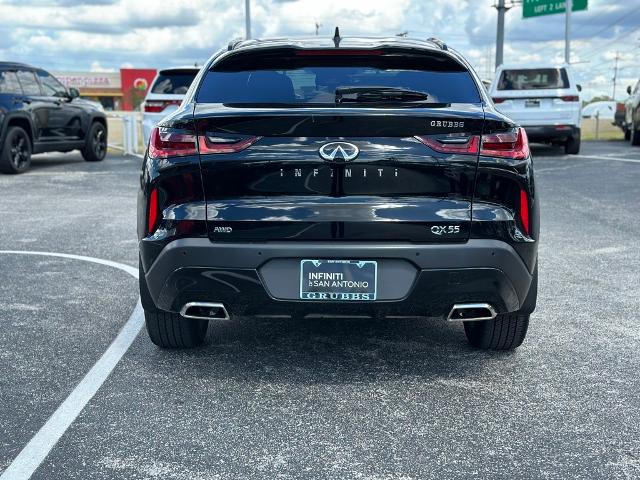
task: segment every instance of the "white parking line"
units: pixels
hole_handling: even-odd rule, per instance
[[[573,157],[587,158],[585,159],[607,160],[617,161],[621,162],[640,163],[640,159],[631,159],[622,157],[602,156],[586,155],[578,154],[580,155],[576,155]]]
[[[113,342],[66,399],[56,410],[42,427],[31,439],[9,466],[0,474],[0,480],[28,480],[44,460],[62,436],[76,419],[87,404],[94,396],[127,351],[139,333],[143,325],[143,317],[141,304],[138,299],[135,309]],[[126,272],[138,279],[138,269],[121,263],[85,256],[49,252],[0,250],[0,254],[34,255],[74,259],[114,267]]]

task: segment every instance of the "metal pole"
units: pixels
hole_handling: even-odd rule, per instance
[[[619,51],[616,51],[615,64],[614,68],[613,85],[613,90],[612,99],[615,101],[616,88],[617,78],[618,67]]]
[[[251,37],[251,28],[250,7],[250,0],[245,0],[245,23],[246,39],[250,39]]]
[[[505,0],[498,0],[498,4],[495,7],[498,11],[497,29],[496,44],[496,51],[495,64],[496,70],[503,62],[503,56],[504,34],[504,28],[505,14],[507,9],[505,5]]]
[[[565,20],[565,63],[570,65],[570,28],[571,18],[572,4],[572,0],[566,0],[566,4],[565,7],[566,11]]]

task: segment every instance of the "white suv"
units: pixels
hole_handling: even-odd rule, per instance
[[[497,109],[525,128],[531,142],[540,142],[563,145],[567,154],[578,154],[580,149],[580,122],[581,116],[580,85],[576,84],[570,69],[566,65],[560,66],[543,65],[529,66],[503,66],[498,68],[489,92]]]
[[[147,145],[152,130],[158,122],[170,113],[178,108],[193,80],[199,71],[199,67],[176,67],[159,70],[150,88],[142,105],[143,117],[143,133],[145,145]]]

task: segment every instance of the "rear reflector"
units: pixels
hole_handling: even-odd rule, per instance
[[[149,156],[153,158],[165,158],[178,156],[197,155],[196,142],[196,136],[192,133],[173,131],[159,127],[155,127],[151,134],[148,151]]]
[[[524,230],[528,236],[530,231],[529,216],[529,211],[528,198],[527,194],[524,189],[521,189],[520,194],[520,200],[519,211],[521,223]]]
[[[567,96],[561,96],[560,99],[566,102],[578,102],[579,100],[579,96],[575,95],[571,95]]]
[[[486,156],[516,159],[526,159],[529,155],[529,150],[528,139],[525,130],[521,127],[511,131],[502,133],[486,134],[482,136],[480,154]]]
[[[505,98],[494,98],[492,99],[495,105],[496,104],[502,103],[506,100],[508,100]]]
[[[461,136],[456,136],[437,138],[426,136],[416,136],[415,138],[425,145],[438,152],[445,153],[472,154],[477,154],[479,149],[480,139],[479,135],[473,135],[465,137]]]
[[[148,212],[148,235],[155,231],[158,218],[158,193],[156,187],[151,192],[149,197]]]
[[[208,136],[198,136],[198,142],[199,152],[202,154],[212,154],[233,153],[241,151],[249,147],[259,140],[260,137],[255,136],[232,138],[234,137],[222,137]]]
[[[159,101],[152,100],[144,102],[144,112],[151,113],[158,113],[163,111],[167,107],[173,105],[177,106],[181,104],[181,100],[169,100]]]

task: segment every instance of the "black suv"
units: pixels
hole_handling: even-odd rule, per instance
[[[524,130],[496,111],[481,82],[464,58],[438,40],[343,38],[332,39],[252,40],[237,42],[212,57],[197,76],[180,108],[153,131],[144,161],[138,205],[141,298],[151,341],[162,347],[190,347],[203,341],[209,322],[247,315],[423,316],[462,322],[470,344],[483,349],[513,349],[522,343],[536,302],[539,207],[527,138]]]
[[[68,90],[53,76],[41,69],[18,63],[0,62],[0,173],[22,173],[29,168],[32,154],[53,151],[65,152],[79,148],[86,161],[99,161],[105,158],[107,147],[107,126],[105,114],[90,103],[78,98],[79,92],[72,88]]]

